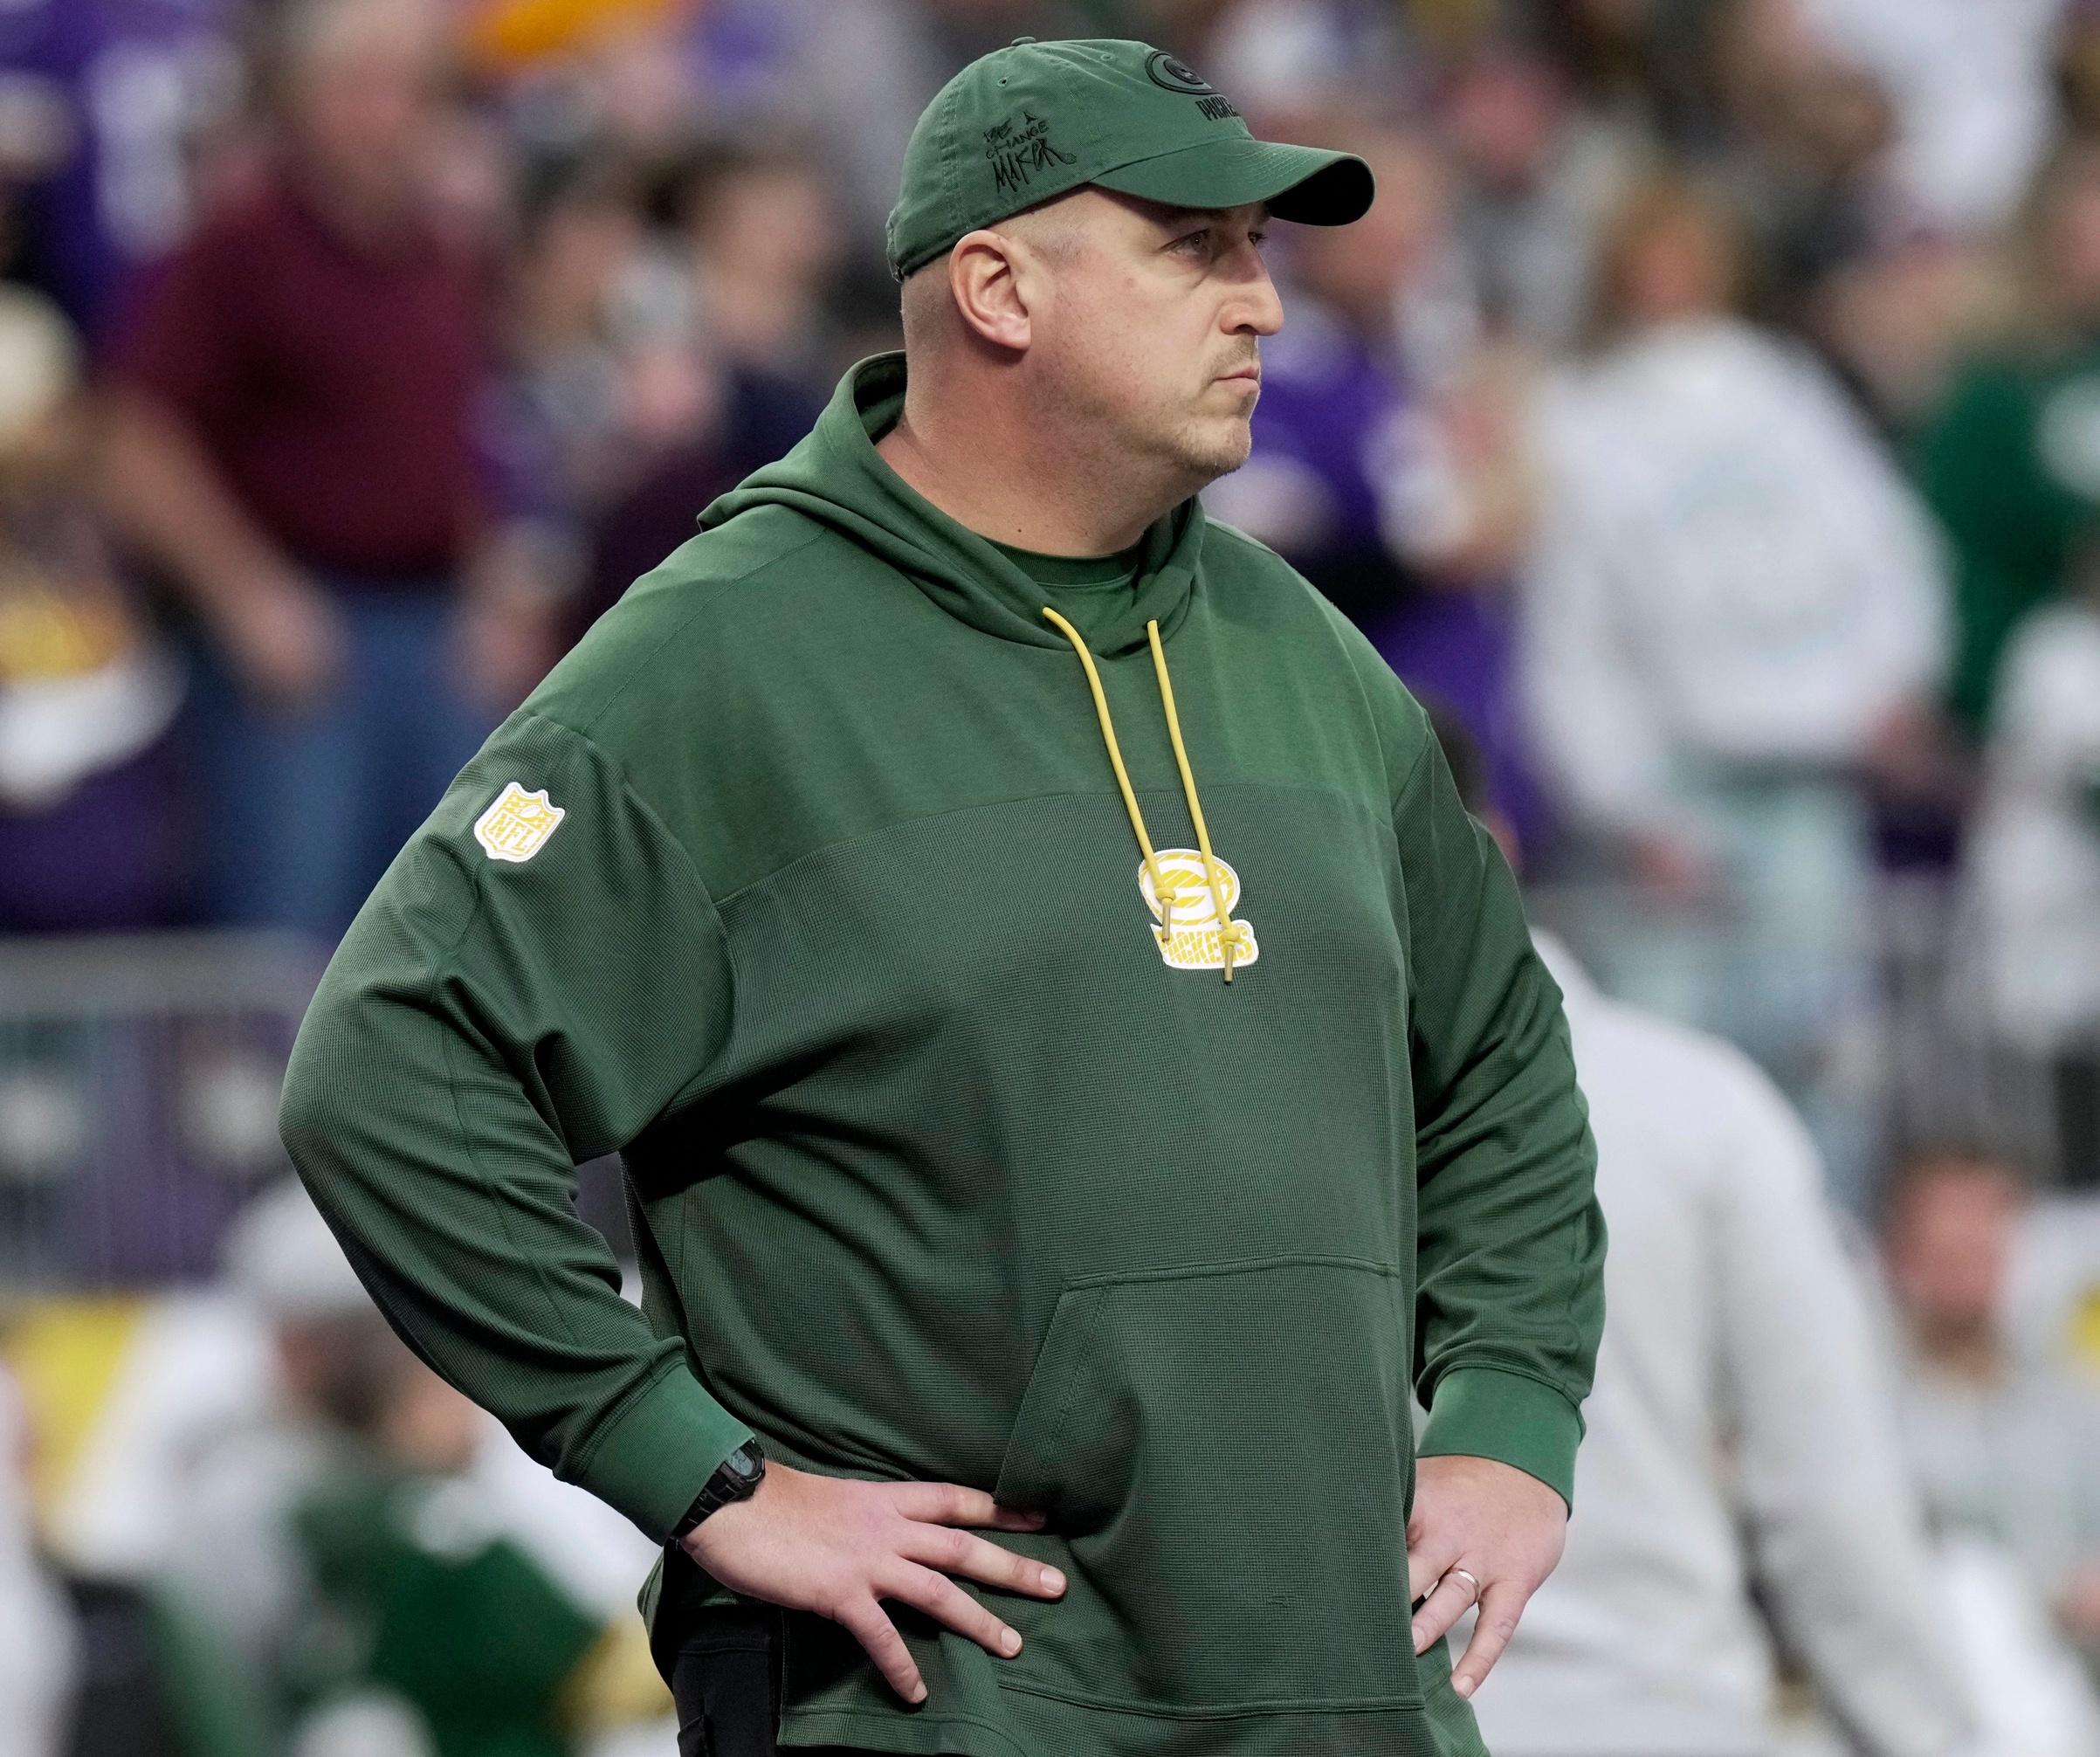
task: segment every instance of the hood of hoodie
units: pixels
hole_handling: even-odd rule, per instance
[[[782,506],[837,531],[899,570],[944,611],[986,634],[1029,645],[1063,649],[1066,639],[1043,617],[1044,593],[1033,579],[991,541],[961,526],[905,484],[875,448],[902,413],[906,382],[905,356],[892,352],[860,362],[845,375],[811,432],[783,458],[760,470],[710,505],[699,517],[703,532],[761,506]],[[1162,638],[1172,638],[1196,591],[1204,533],[1201,505],[1193,497],[1150,526],[1141,541],[1137,575],[1127,596],[1089,617],[1088,643],[1100,656],[1113,657],[1145,647],[1148,621],[1158,621]]]

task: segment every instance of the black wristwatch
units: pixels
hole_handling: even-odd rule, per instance
[[[764,1453],[755,1437],[738,1447],[720,1464],[671,1534],[670,1542],[680,1542],[706,1519],[726,1505],[749,1499],[757,1490],[765,1474]]]

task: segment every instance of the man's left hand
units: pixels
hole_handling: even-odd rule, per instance
[[[1476,1601],[1475,1581],[1480,1612],[1470,1643],[1451,1676],[1459,1696],[1470,1698],[1504,1650],[1530,1597],[1557,1565],[1564,1547],[1567,1510],[1559,1493],[1539,1479],[1506,1464],[1477,1456],[1442,1456],[1419,1460],[1413,1511],[1408,1531],[1409,1581],[1413,1591],[1428,1594],[1415,1608],[1412,1627],[1416,1653],[1428,1650]]]

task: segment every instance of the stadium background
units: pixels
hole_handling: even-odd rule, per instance
[[[1879,1314],[1897,1402],[1969,1360],[1980,1430],[2033,1406],[2027,1463],[2075,1487],[2045,1536],[2022,1526],[2021,1470],[1938,1457],[1931,1423],[1906,1428],[1938,1520],[2001,1550],[2036,1607],[2030,1648],[2100,1669],[2100,10],[2080,0],[356,0],[357,28],[262,0],[6,0],[0,7],[0,1754],[667,1752],[630,1602],[647,1547],[550,1485],[393,1358],[285,1186],[273,1111],[286,1051],[344,907],[305,857],[325,842],[353,879],[384,865],[401,830],[356,806],[351,777],[437,748],[423,674],[470,727],[492,723],[717,492],[794,443],[846,364],[898,340],[881,232],[911,122],[956,66],[1016,36],[1140,35],[1181,55],[1268,134],[1363,151],[1381,183],[1373,217],[1332,236],[1273,229],[1290,327],[1269,347],[1254,459],[1206,500],[1291,558],[1470,741],[1535,908],[1611,992],[1735,1039],[1808,1120]],[[285,271],[252,212],[306,167],[410,202],[465,312],[465,354],[414,355],[356,264],[315,294],[382,362],[377,387],[306,386],[287,303],[241,298]],[[247,625],[153,508],[155,419],[190,423],[210,459],[238,452],[244,396],[300,404],[306,474],[228,478],[286,578],[316,587],[304,624]],[[407,618],[366,640],[372,592],[342,586],[341,532],[398,509],[357,472],[461,459],[457,544],[418,575]],[[362,688],[370,697],[266,810],[243,741]],[[1784,1737],[1845,1747],[1797,1678],[1774,1695]],[[623,1240],[616,1167],[584,1168],[583,1211]],[[1929,1271],[1885,1273],[1902,1226],[1936,1240]],[[398,1477],[457,1488],[396,1518]],[[356,431],[362,393],[394,413],[388,439]],[[2046,1727],[2005,1753],[2084,1749]],[[300,1454],[318,1423],[348,1450]]]

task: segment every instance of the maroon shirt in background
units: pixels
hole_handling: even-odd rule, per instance
[[[458,569],[476,522],[478,498],[472,424],[485,362],[481,282],[464,253],[423,232],[380,250],[356,246],[338,237],[291,189],[278,187],[209,224],[154,277],[120,334],[114,368],[119,380],[187,417],[244,508],[300,562],[313,569],[386,581],[436,582]]]

